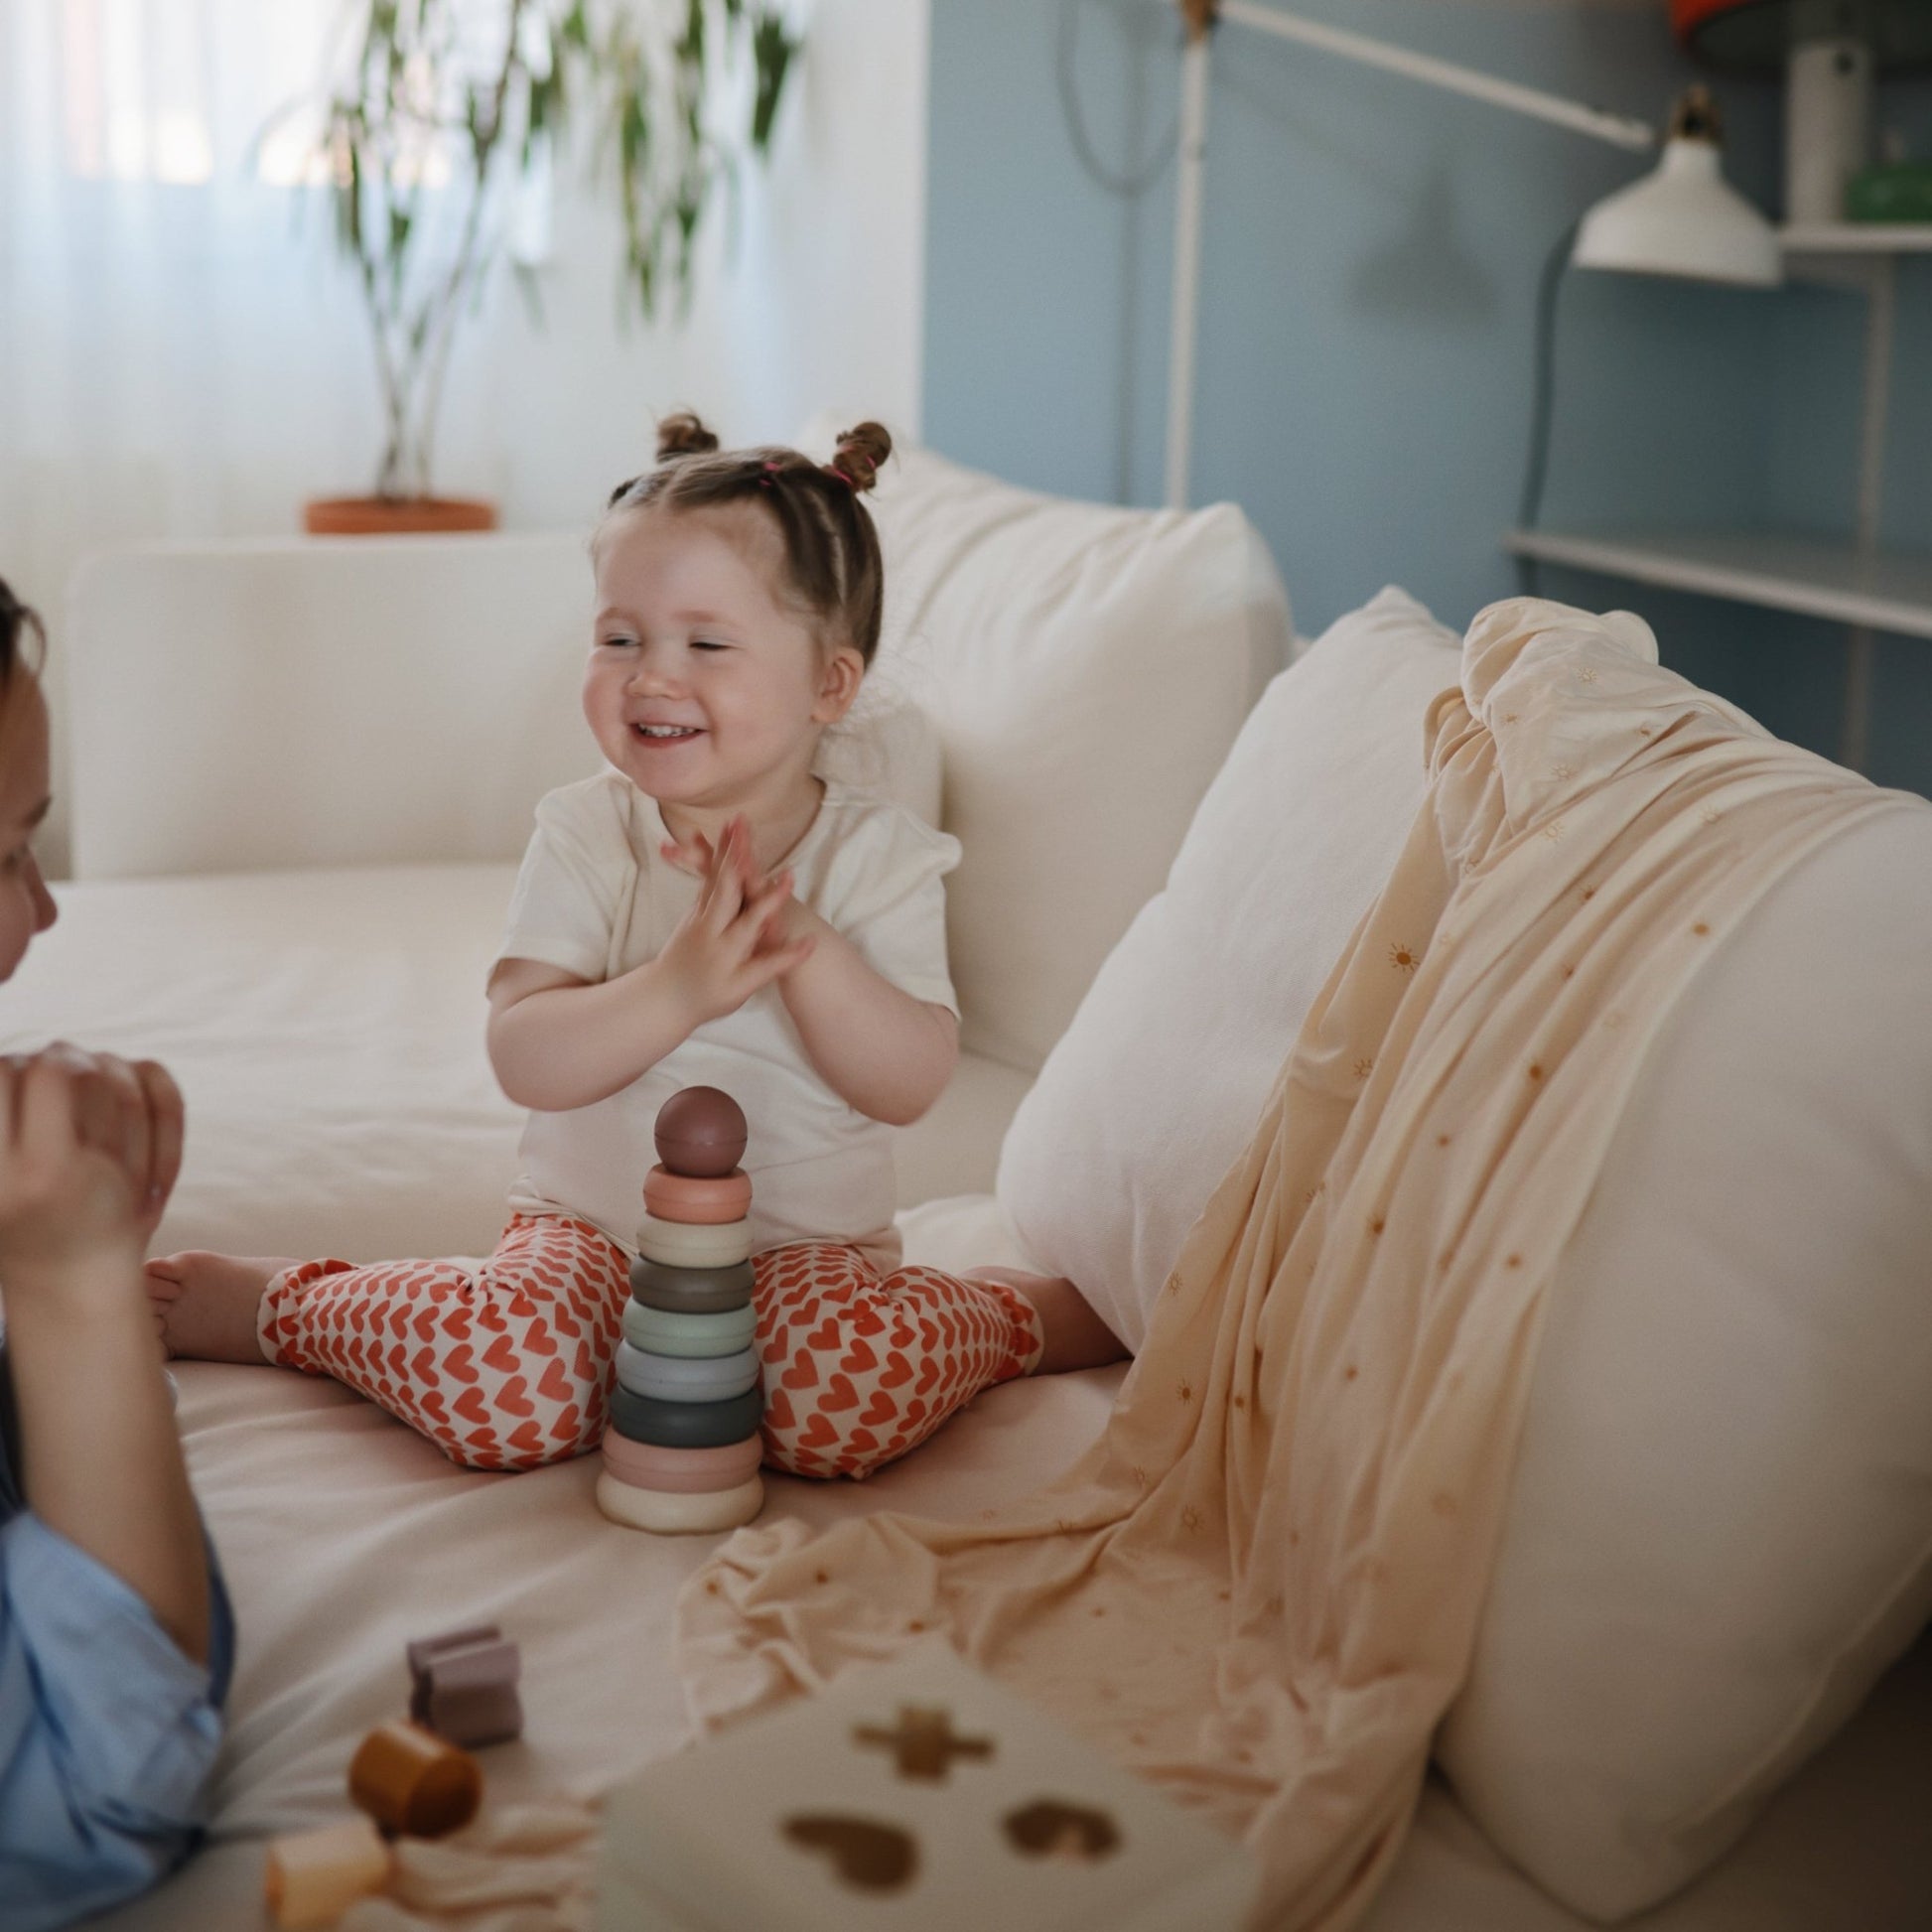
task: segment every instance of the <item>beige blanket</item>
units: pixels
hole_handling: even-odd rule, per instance
[[[686,1587],[679,1606],[680,1658],[695,1716],[708,1725],[772,1704],[935,1631],[1118,1758],[1250,1841],[1265,1866],[1262,1924],[1338,1927],[1358,1917],[1398,1851],[1422,1782],[1433,1728],[1462,1681],[1499,1531],[1549,1280],[1586,1203],[1645,1053],[1689,981],[1766,891],[1822,841],[1901,799],[1791,746],[1657,665],[1654,638],[1637,620],[1519,600],[1484,611],[1465,639],[1460,686],[1437,699],[1427,724],[1431,791],[1395,870],[1311,1014],[1249,1147],[1193,1227],[1103,1439],[1061,1481],[968,1526],[885,1514],[814,1535],[792,1520],[740,1532]]]

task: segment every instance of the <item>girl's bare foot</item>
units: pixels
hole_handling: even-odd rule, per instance
[[[1032,1304],[1040,1320],[1043,1336],[1042,1354],[1033,1373],[1055,1373],[1107,1365],[1128,1359],[1129,1353],[1068,1279],[991,1266],[968,1269],[964,1278],[988,1280],[1017,1291]]]
[[[206,1251],[186,1251],[147,1263],[146,1285],[165,1350],[169,1356],[261,1365],[265,1360],[257,1336],[256,1322],[261,1297],[272,1278],[298,1262],[284,1258],[236,1257]]]

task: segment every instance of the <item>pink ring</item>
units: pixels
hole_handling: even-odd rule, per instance
[[[753,1195],[751,1178],[741,1168],[715,1178],[674,1173],[661,1164],[651,1167],[645,1180],[643,1194],[648,1211],[660,1219],[689,1224],[715,1225],[737,1221],[747,1216]]]
[[[761,1461],[762,1444],[759,1436],[709,1449],[676,1449],[650,1445],[626,1439],[614,1430],[607,1432],[602,1448],[606,1472],[630,1486],[670,1493],[707,1493],[736,1487],[756,1474]]]

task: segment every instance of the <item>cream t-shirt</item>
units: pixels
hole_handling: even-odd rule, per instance
[[[530,1114],[520,1147],[522,1167],[509,1205],[524,1212],[564,1212],[589,1220],[633,1255],[646,1173],[656,1160],[652,1127],[661,1104],[684,1086],[713,1085],[731,1093],[746,1113],[755,1249],[807,1240],[854,1243],[884,1271],[897,1266],[902,1251],[893,1221],[897,1194],[890,1127],[853,1109],[814,1069],[775,985],[756,994],[734,1013],[707,1023],[630,1085],[591,1106]],[[615,978],[655,957],[694,902],[701,883],[666,863],[658,848],[668,834],[655,802],[614,768],[546,795],[516,883],[499,957],[539,960],[595,983]],[[817,816],[788,857],[796,896],[842,933],[880,975],[914,998],[958,1011],[946,961],[943,877],[959,863],[960,845],[896,804],[828,779]]]

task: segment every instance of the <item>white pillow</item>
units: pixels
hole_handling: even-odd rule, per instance
[[[1557,1281],[1472,1675],[1438,1743],[1463,1802],[1500,1848],[1568,1905],[1602,1918],[1639,1910],[1692,1877],[1741,1835],[1775,1787],[1844,1721],[1932,1610],[1932,1035],[1923,1023],[1932,934],[1932,810],[1863,827],[1825,847],[1779,887],[1694,984],[1647,1064]],[[1193,1218],[1246,1141],[1281,1059],[1360,912],[1377,893],[1423,794],[1422,714],[1457,670],[1445,633],[1405,597],[1389,592],[1333,627],[1259,705],[1187,836],[1168,892],[1143,910],[1022,1107],[1003,1151],[999,1194],[1028,1253],[1079,1282],[1125,1338],[1133,1341]]]
[[[887,561],[886,629],[876,677],[926,707],[938,727],[944,762],[943,827],[963,841],[964,860],[948,882],[950,965],[962,1005],[964,1047],[1032,1072],[1060,1035],[1103,958],[1164,878],[1193,811],[1268,678],[1287,660],[1288,605],[1264,544],[1231,504],[1183,514],[1073,503],[1023,490],[915,448],[886,467],[874,501]]]
[[[1150,1308],[1207,1196],[1246,1143],[1282,1062],[1333,962],[1392,866],[1424,793],[1423,714],[1431,698],[1457,679],[1457,639],[1402,591],[1387,588],[1364,610],[1342,620],[1265,692],[1201,804],[1164,892],[1148,902],[1111,955],[1017,1114],[1004,1145],[996,1189],[1024,1244],[1042,1268],[1072,1278],[1123,1341],[1138,1350]]]

